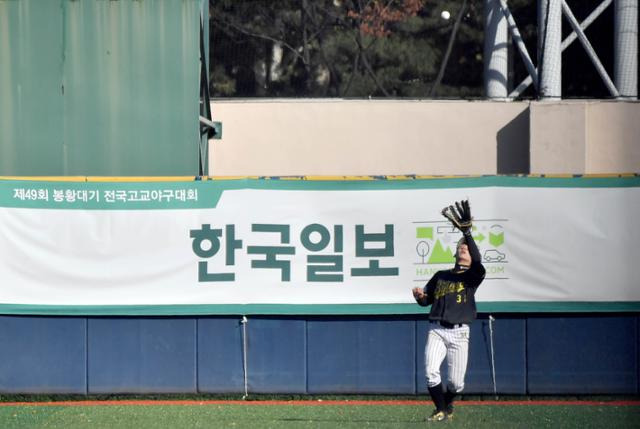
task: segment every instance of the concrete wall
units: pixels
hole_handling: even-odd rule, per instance
[[[586,135],[586,171],[590,173],[606,173],[612,171],[640,172],[640,104],[634,103],[594,102],[585,104],[587,108]]]
[[[531,103],[530,110],[531,137],[530,141],[531,151],[531,163],[532,173],[557,173],[598,174],[632,172],[640,172],[640,104],[634,103],[607,101],[563,101]]]
[[[210,176],[242,175],[274,176],[297,175],[434,175],[608,173],[640,172],[640,103],[608,101],[513,102],[341,100],[217,100],[212,103],[213,119],[224,122],[222,140],[211,141],[209,156]]]
[[[267,100],[263,101],[213,101],[212,108],[214,119],[223,122],[222,141],[212,141],[210,148],[210,175],[385,175],[412,174],[437,175],[458,174],[495,174],[498,170],[499,149],[516,151],[528,138],[527,103],[484,103],[466,102],[333,100],[329,101],[306,100],[302,101]]]
[[[531,103],[529,119],[531,125],[530,138],[531,168],[535,173],[574,173],[581,174],[585,173],[586,153],[586,109],[584,103]]]

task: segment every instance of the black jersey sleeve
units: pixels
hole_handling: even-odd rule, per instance
[[[469,286],[474,287],[478,287],[485,277],[486,271],[482,263],[481,255],[477,246],[473,238],[470,230],[465,233],[465,241],[469,249],[469,253],[471,257],[471,265],[469,269],[466,274],[469,279]]]
[[[429,281],[425,286],[424,289],[424,293],[427,295],[426,306],[433,304],[434,300],[434,293],[437,282],[438,273],[435,273]]]
[[[470,229],[465,231],[464,235],[466,244],[467,244],[472,261],[473,262],[481,262],[481,256],[478,248],[473,237]]]
[[[466,278],[466,281],[469,287],[476,288],[480,285],[480,283],[484,280],[486,272],[485,268],[480,262],[476,261],[472,261],[471,265],[468,270],[464,273]]]

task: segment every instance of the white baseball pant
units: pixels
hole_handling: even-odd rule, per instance
[[[447,391],[458,393],[463,390],[468,358],[469,340],[469,335],[470,329],[469,325],[464,325],[454,328],[445,328],[436,323],[430,323],[426,347],[425,348],[425,369],[428,387],[433,387],[441,383],[440,367],[446,356],[448,367]]]

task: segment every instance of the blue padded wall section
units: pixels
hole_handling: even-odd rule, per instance
[[[638,331],[637,316],[598,315],[600,316],[529,317],[528,322],[528,381],[529,393],[613,394],[638,394],[638,341]]]
[[[88,393],[162,393],[179,392],[196,393],[196,320],[188,318],[93,318],[88,320]]]
[[[244,393],[241,316],[207,316],[195,318],[125,317],[68,317],[0,316],[0,393],[58,393],[62,394],[107,393]],[[340,393],[427,394],[424,366],[424,351],[428,326],[426,316],[250,316],[247,326],[248,342],[248,380],[250,393],[325,394]],[[640,319],[637,314],[516,315],[498,314],[494,323],[494,340],[497,390],[499,394],[638,394],[640,390]],[[471,327],[470,357],[464,394],[493,393],[489,326],[486,314],[481,314]],[[446,369],[444,365],[441,372],[446,381]]]
[[[524,319],[497,314],[493,323],[494,362],[495,366],[496,389],[503,394],[526,394],[526,324]],[[487,315],[481,315],[471,326],[471,334],[469,360],[465,383],[465,393],[493,393],[493,384],[491,362],[491,332]]]
[[[423,315],[415,322],[416,326],[416,334],[415,339],[416,347],[415,352],[416,372],[415,376],[416,392],[420,394],[428,394],[425,366],[425,349],[428,336],[428,331],[429,323],[427,319],[427,315]],[[446,379],[447,370],[446,369],[446,365],[443,365],[441,372],[442,379]]]
[[[86,393],[86,318],[52,317],[24,317],[0,316],[0,393],[55,393],[82,394]]]
[[[242,326],[240,317],[231,317],[215,318],[202,318],[198,320],[198,391],[205,393],[244,393],[244,378],[242,344]]]
[[[415,322],[412,318],[396,317],[356,318],[335,317],[308,319],[308,393],[415,393]]]
[[[249,317],[247,325],[248,349],[247,365],[248,369],[248,381],[250,391],[256,393],[306,393],[306,323],[305,318]]]

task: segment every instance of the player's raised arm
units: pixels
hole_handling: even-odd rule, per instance
[[[477,286],[481,282],[485,275],[485,270],[483,266],[480,252],[472,235],[472,229],[473,229],[471,212],[468,200],[464,200],[459,202],[455,202],[455,208],[453,205],[446,207],[442,210],[442,214],[458,229],[462,232],[463,236],[456,250],[456,270],[467,270],[471,268],[466,275],[476,278],[471,286]]]
[[[471,229],[464,233],[465,241],[467,245],[470,256],[472,262],[481,263],[481,255],[475,241],[472,236]]]

